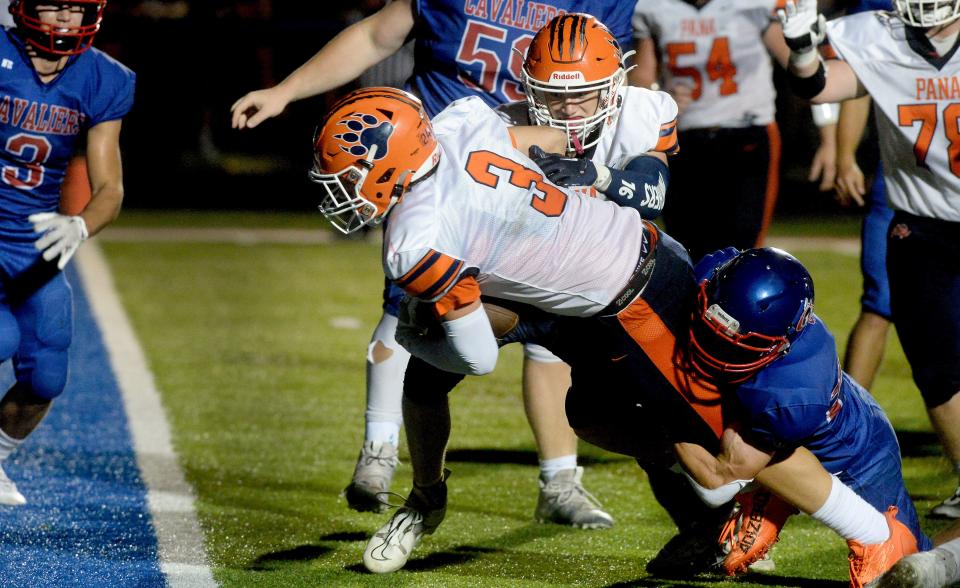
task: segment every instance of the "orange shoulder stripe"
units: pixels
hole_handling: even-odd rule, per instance
[[[431,250],[409,271],[400,278],[395,281],[396,285],[412,296],[423,299],[428,300],[444,292],[454,281],[464,266],[464,262],[433,250]]]

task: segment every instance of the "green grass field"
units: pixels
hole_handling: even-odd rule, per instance
[[[581,462],[587,466],[586,484],[618,522],[610,531],[580,531],[532,522],[537,493],[536,455],[520,398],[520,354],[517,348],[504,350],[495,375],[469,379],[452,396],[453,431],[450,447],[450,511],[439,532],[425,540],[405,569],[386,578],[367,574],[359,563],[366,539],[388,516],[353,513],[339,494],[349,479],[363,435],[364,351],[379,314],[382,278],[377,244],[339,240],[327,245],[250,245],[185,243],[102,243],[122,297],[156,375],[185,473],[198,494],[198,512],[216,579],[224,586],[723,586],[846,586],[846,551],[842,540],[804,516],[792,518],[773,553],[778,571],[737,581],[668,582],[646,577],[643,565],[675,531],[654,501],[642,473],[631,460],[581,444]],[[954,489],[956,481],[939,452],[895,335],[874,391],[902,436],[907,482],[922,514]],[[806,248],[796,254],[809,266],[817,284],[817,309],[842,344],[857,314],[860,279],[856,256]],[[125,214],[121,226],[325,227],[320,215],[158,215]],[[784,224],[774,235],[823,235],[824,222]],[[405,494],[411,482],[407,463],[400,467],[393,489]],[[836,230],[850,237],[856,234],[855,223],[839,222]],[[924,519],[928,533],[944,525]]]

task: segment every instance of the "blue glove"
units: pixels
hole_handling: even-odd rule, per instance
[[[549,154],[543,151],[539,146],[534,145],[529,148],[533,160],[551,181],[557,185],[569,187],[574,186],[591,186],[597,181],[597,168],[589,158],[565,158],[555,154]]]

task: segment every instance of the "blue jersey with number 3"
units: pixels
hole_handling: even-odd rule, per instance
[[[415,66],[410,88],[421,97],[429,114],[433,117],[454,100],[464,97],[478,95],[490,106],[526,99],[520,80],[521,67],[528,46],[536,32],[557,15],[572,12],[589,13],[608,27],[626,52],[632,48],[632,18],[634,3],[605,0],[557,0],[541,2],[529,0],[415,0]]]
[[[68,162],[76,150],[78,138],[88,129],[102,122],[120,119],[129,112],[133,103],[135,77],[132,71],[96,49],[91,49],[71,59],[66,68],[52,81],[43,83],[35,71],[20,39],[10,29],[0,33],[0,240],[32,243],[36,237],[26,217],[37,212],[58,211],[60,190]]]

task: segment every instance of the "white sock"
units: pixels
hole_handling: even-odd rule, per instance
[[[400,423],[390,422],[370,422],[366,422],[365,441],[369,441],[381,443],[386,442],[399,447],[399,441]]]
[[[563,456],[544,460],[540,460],[540,476],[543,481],[548,482],[560,471],[569,469],[573,469],[577,467],[577,454],[571,454]]]
[[[0,464],[18,447],[25,441],[21,439],[20,440],[12,438],[1,429],[0,430]]]
[[[889,527],[883,514],[878,511],[848,487],[835,476],[831,476],[832,480],[831,491],[823,506],[810,516],[816,520],[824,524],[847,540],[854,540],[862,544],[878,544],[887,540],[890,535]]]

